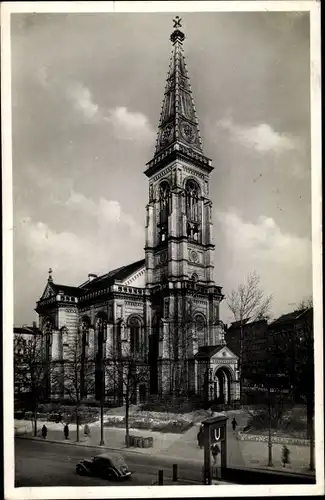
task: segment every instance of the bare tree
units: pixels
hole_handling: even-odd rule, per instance
[[[193,351],[194,331],[195,325],[190,311],[185,311],[182,322],[174,322],[168,323],[167,332],[167,336],[164,340],[165,351],[163,355],[168,364],[168,377],[169,393],[172,398],[180,396],[188,397],[191,391],[190,370],[189,362],[193,357]]]
[[[114,395],[120,402],[125,405],[125,442],[128,448],[130,444],[129,433],[129,426],[130,406],[136,402],[138,390],[141,384],[148,386],[150,376],[149,371],[150,369],[147,360],[147,354],[142,346],[136,345],[132,348],[128,343],[124,342],[122,346],[121,344],[115,348],[112,347],[108,350],[104,365],[105,367],[105,378],[107,382],[106,394]]]
[[[313,308],[313,300],[312,296],[310,296],[300,301],[297,308],[298,311],[302,311]]]
[[[252,323],[261,319],[267,319],[269,315],[272,301],[272,296],[270,295],[266,296],[260,285],[260,277],[254,272],[249,275],[245,284],[240,284],[236,290],[232,290],[227,299],[227,305],[234,317],[234,320],[239,322],[240,329],[239,350],[239,356],[238,365],[240,385],[240,391],[242,388],[242,374],[244,350],[245,346],[244,329],[244,325],[249,321]]]
[[[34,436],[37,436],[37,419],[38,407],[40,403],[46,397],[47,383],[47,379],[50,375],[50,371],[48,366],[46,366],[42,338],[42,334],[36,334],[32,337],[26,338],[23,335],[14,337],[14,378],[15,386],[19,388],[19,392],[24,394],[33,411],[33,422]]]
[[[76,441],[79,442],[80,412],[80,406],[83,399],[87,393],[91,393],[94,389],[94,364],[88,360],[83,336],[79,329],[78,332],[69,343],[66,347],[64,365],[64,392],[75,406],[76,422]],[[62,377],[59,373],[57,376]],[[61,377],[59,382],[61,384]]]
[[[310,470],[314,470],[314,415],[315,399],[314,370],[314,345],[313,322],[313,301],[311,297],[299,303],[298,310],[303,314],[301,320],[295,333],[295,365],[291,383],[292,389],[294,394],[297,399],[305,403],[307,414],[307,435],[310,441]]]

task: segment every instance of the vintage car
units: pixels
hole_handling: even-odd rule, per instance
[[[98,455],[90,458],[82,460],[77,464],[76,469],[77,474],[82,475],[91,475],[101,477],[107,479],[125,479],[130,477],[131,473],[128,469],[128,467],[124,459],[120,454],[112,453],[111,452]]]

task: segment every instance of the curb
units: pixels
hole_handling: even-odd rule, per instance
[[[194,459],[188,459],[184,457],[171,457],[168,455],[164,455],[159,453],[158,449],[155,454],[141,452],[137,450],[130,448],[116,448],[109,446],[105,445],[103,446],[91,444],[87,444],[83,442],[78,443],[74,441],[64,440],[64,441],[45,439],[38,437],[31,436],[31,437],[26,436],[22,435],[16,435],[15,438],[33,441],[44,442],[74,446],[84,448],[90,448],[103,450],[108,449],[108,450],[117,451],[121,453],[131,453],[148,457],[152,456],[156,457],[158,452],[160,458],[172,461],[172,460],[185,461],[189,464],[190,463],[193,465],[202,465],[202,461]]]

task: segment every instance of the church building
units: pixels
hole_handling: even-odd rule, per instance
[[[61,369],[62,385],[55,396],[64,396],[64,377],[65,363],[76,338],[80,338],[84,358],[93,361],[94,390],[84,396],[97,398],[109,392],[110,381],[103,368],[113,355],[148,367],[148,377],[138,384],[134,401],[143,402],[151,395],[173,394],[180,395],[200,395],[207,400],[226,404],[239,399],[238,358],[225,344],[224,326],[219,317],[219,306],[224,297],[220,286],[214,282],[214,255],[212,205],[209,193],[210,176],[214,168],[210,159],[204,155],[191,87],[183,50],[184,34],[181,30],[181,21],[177,15],[171,37],[172,51],[165,89],[154,156],[147,164],[145,174],[148,180],[148,199],[146,207],[146,234],[143,259],[111,271],[101,276],[89,274],[86,282],[76,286],[56,284],[51,271],[43,294],[37,303],[36,311],[39,316],[39,325],[46,343],[47,362],[57,362]]]

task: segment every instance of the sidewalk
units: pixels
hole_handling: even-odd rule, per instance
[[[64,437],[63,430],[63,424],[58,424],[51,422],[45,422],[48,429],[47,441],[102,448],[108,448],[149,455],[159,455],[163,458],[176,459],[182,461],[195,462],[199,465],[203,465],[204,453],[197,445],[197,434],[199,426],[195,425],[183,434],[160,433],[147,430],[131,429],[129,434],[146,437],[153,437],[154,443],[152,448],[125,448],[125,428],[104,427],[104,446],[100,446],[100,427],[98,422],[89,425],[91,432],[91,437],[84,436],[84,427],[80,425],[79,443],[76,443],[76,425],[69,424],[70,433],[68,442]],[[227,449],[228,465],[252,468],[267,468],[268,454],[267,443],[237,440],[237,436],[231,429],[230,423],[228,423],[227,436]],[[284,469],[281,464],[282,445],[274,443],[272,447],[273,459],[273,466],[269,469],[302,473],[308,472],[309,454],[309,446],[289,445],[291,464]],[[41,433],[43,422],[38,422],[38,435],[41,437],[33,438],[31,421],[15,421],[15,425],[27,425],[27,431],[26,438],[42,440]],[[245,415],[235,415],[239,428],[245,425]]]

